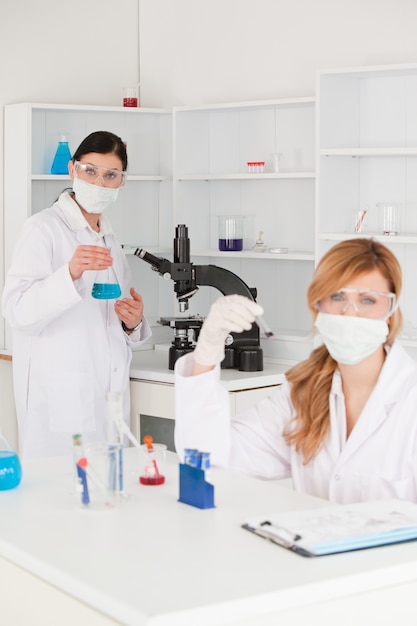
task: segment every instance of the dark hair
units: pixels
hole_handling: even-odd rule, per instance
[[[73,162],[79,160],[86,154],[92,153],[109,154],[114,154],[119,157],[123,165],[123,171],[127,170],[128,161],[127,157],[126,146],[120,137],[108,131],[96,131],[87,136],[81,143],[73,155],[72,160]]]

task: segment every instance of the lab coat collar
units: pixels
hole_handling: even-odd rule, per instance
[[[72,197],[70,192],[63,192],[60,196],[58,202],[66,220],[71,228],[76,231],[80,231],[86,229],[90,229],[92,230],[80,209],[78,205]],[[113,234],[112,228],[108,220],[101,214],[99,223],[100,227],[99,235],[102,236]]]
[[[400,401],[409,385],[410,380],[417,380],[417,363],[408,355],[403,347],[397,341],[390,347],[386,347],[387,356],[376,385],[351,433],[341,454],[340,462],[345,462],[359,447],[365,443],[367,438],[387,419],[392,405]],[[331,393],[343,397],[342,383],[340,371],[336,369],[333,379]]]
[[[375,397],[386,406],[398,401],[402,398],[408,382],[411,378],[417,381],[417,363],[405,350],[397,340],[392,345],[385,347],[387,355],[376,385],[370,399]]]
[[[378,380],[371,397],[381,389],[382,391],[380,397],[388,404],[396,401],[401,397],[403,387],[401,382],[411,375],[417,376],[417,363],[408,355],[404,349],[398,342],[394,342],[391,346],[385,345],[386,358],[380,373]],[[332,381],[331,393],[340,397],[344,396],[343,391],[341,374],[339,369],[337,368],[334,373]],[[397,367],[401,362],[401,368]]]

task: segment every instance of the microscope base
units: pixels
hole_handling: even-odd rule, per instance
[[[263,352],[261,348],[254,346],[242,346],[234,348],[225,348],[225,358],[221,364],[221,369],[236,369],[240,371],[250,372],[263,371]],[[176,360],[182,356],[194,350],[194,346],[184,347],[180,347],[172,345],[169,350],[169,369],[174,370]]]
[[[236,369],[240,371],[250,372],[259,371],[263,371],[263,352],[261,348],[257,346],[239,346],[234,348],[230,347],[225,349],[225,358],[221,364],[221,369]]]

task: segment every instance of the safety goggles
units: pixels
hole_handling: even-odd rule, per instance
[[[347,287],[339,290],[332,294],[323,298],[315,304],[315,308],[323,313],[336,314],[343,314],[347,311],[349,306],[352,306],[358,316],[374,319],[387,319],[396,310],[396,294],[381,292],[369,289],[360,289]]]
[[[77,161],[74,161],[74,168],[75,174],[79,179],[92,184],[96,184],[99,179],[101,179],[103,186],[108,187],[117,188],[122,187],[125,183],[127,175],[125,171],[98,166],[94,164]]]

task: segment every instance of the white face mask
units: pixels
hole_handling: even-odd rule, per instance
[[[338,362],[344,364],[354,365],[362,361],[376,351],[385,342],[389,332],[389,328],[386,320],[380,320],[355,316],[329,314],[319,312],[315,321],[315,325],[332,358]]]
[[[115,202],[118,196],[119,188],[105,187],[88,183],[76,177],[73,179],[73,190],[75,194],[77,202],[81,205],[83,209],[89,213],[101,213],[113,203]]]

